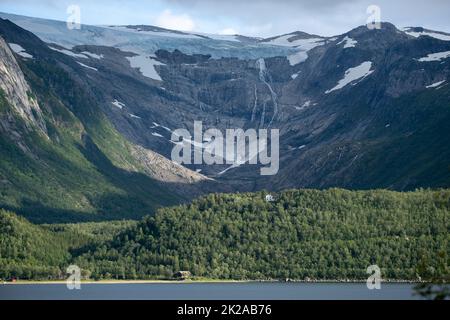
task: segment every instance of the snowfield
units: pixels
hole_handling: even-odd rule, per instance
[[[449,57],[450,57],[450,51],[445,51],[447,52],[441,52],[437,53],[429,54],[425,57],[418,59],[419,62],[429,62],[440,61]]]
[[[302,51],[301,51],[297,53],[289,56],[287,57],[289,62],[291,66],[294,66],[307,60],[308,56],[306,52]]]
[[[289,41],[290,38],[295,37],[295,34],[289,34],[264,42],[265,43],[278,46],[290,47],[300,50],[295,53],[287,56],[287,58],[291,66],[294,66],[307,60],[308,56],[307,52],[315,48],[324,44],[325,43],[324,39],[319,38],[301,39]]]
[[[166,65],[150,57],[139,55],[140,56],[128,57],[127,58],[129,61],[132,68],[137,68],[142,74],[144,76],[158,81],[162,81],[162,79],[158,73],[155,68],[155,66]]]
[[[417,32],[410,31],[409,32],[410,28],[404,28],[403,31],[407,34],[416,38],[422,36],[428,36],[441,40],[446,41],[450,41],[450,35],[436,32],[429,31]]]
[[[343,79],[341,79],[335,87],[331,89],[326,91],[325,93],[328,94],[332,92],[343,88],[349,84],[357,80],[361,80],[373,73],[373,69],[371,71],[372,63],[373,62],[367,61],[356,67],[348,69],[345,73],[345,75]]]
[[[347,36],[343,39],[343,40],[336,44],[337,45],[339,45],[344,44],[344,48],[351,48],[356,47],[357,41]]]

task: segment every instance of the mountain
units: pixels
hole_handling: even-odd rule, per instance
[[[100,109],[85,83],[77,76],[83,67],[71,58],[54,51],[32,34],[7,21],[0,20],[0,90],[1,96],[0,133],[2,155],[0,165],[2,207],[19,212],[35,222],[73,221],[136,218],[149,214],[159,206],[177,203],[200,192],[194,182],[208,181],[206,177],[186,169],[149,150],[128,141],[116,130]],[[180,188],[180,183],[186,187]]]
[[[4,14],[0,14],[0,36],[4,39],[2,59],[4,66],[18,81],[17,95],[12,93],[14,83],[5,72],[1,74],[3,119],[2,123],[1,202],[3,207],[23,213],[34,221],[92,220],[134,218],[154,212],[157,207],[183,202],[204,193],[267,190],[276,191],[288,188],[317,188],[342,187],[352,189],[386,188],[396,190],[411,190],[422,187],[448,187],[450,183],[450,150],[447,139],[450,134],[450,92],[449,88],[450,44],[445,33],[418,28],[398,29],[392,24],[384,23],[379,31],[360,26],[344,34],[331,37],[312,35],[299,31],[266,39],[186,33],[149,26],[82,26],[80,30],[69,30],[63,22]],[[276,176],[260,176],[259,165],[189,165],[182,167],[170,161],[173,144],[171,137],[176,128],[193,131],[194,121],[202,120],[205,129],[214,127],[222,131],[231,128],[280,129],[280,170]]]

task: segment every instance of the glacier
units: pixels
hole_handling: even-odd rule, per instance
[[[237,36],[213,36],[189,34],[179,32],[139,31],[135,27],[119,26],[99,26],[81,25],[80,29],[69,30],[65,22],[38,18],[34,18],[4,13],[0,13],[0,17],[11,21],[24,29],[33,33],[46,43],[58,45],[67,49],[66,54],[70,54],[70,49],[79,45],[86,45],[114,47],[123,51],[132,52],[138,55],[148,56],[153,54],[160,49],[171,51],[177,49],[186,54],[210,54],[212,58],[218,59],[223,58],[255,59],[279,56],[288,56],[297,52],[295,48],[255,42],[251,43],[239,41]]]

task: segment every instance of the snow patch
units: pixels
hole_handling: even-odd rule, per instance
[[[435,32],[429,31],[415,32],[409,31],[408,32],[409,28],[405,28],[407,29],[404,29],[404,32],[409,35],[417,38],[421,36],[430,36],[430,37],[445,41],[450,41],[450,35],[447,35]]]
[[[324,39],[319,38],[299,39],[290,41],[291,38],[295,37],[295,34],[288,34],[268,41],[264,41],[264,43],[275,46],[290,47],[301,50],[300,51],[291,55],[287,56],[288,59],[291,66],[294,66],[307,60],[308,57],[307,52],[318,46],[322,46],[325,42]]]
[[[112,103],[113,105],[120,109],[122,109],[127,106],[125,104],[118,101],[119,100],[114,100]]]
[[[299,75],[299,73],[294,73],[296,74],[292,74],[291,77],[294,81]]]
[[[160,127],[169,132],[172,133],[172,130],[169,128],[165,126],[163,126],[155,122],[153,122],[153,125],[155,126],[151,127],[152,129]]]
[[[288,34],[290,35],[286,35],[267,41],[263,42],[265,43],[278,46],[284,46],[298,48],[304,51],[308,51],[316,47],[324,44],[324,40],[320,38],[299,39],[291,41],[288,40],[296,36],[293,34]]]
[[[438,87],[445,82],[447,81],[445,80],[441,81],[440,81],[427,86],[425,87],[428,88],[434,88]]]
[[[83,51],[82,54],[90,57],[96,59],[100,60],[101,59],[104,57],[103,54],[99,55],[86,51]]]
[[[287,57],[288,60],[291,66],[294,66],[307,60],[308,56],[307,52],[303,51],[301,51]]]
[[[218,175],[223,175],[230,170],[236,168],[240,167],[241,166],[237,164],[233,164],[235,165],[232,165],[228,168],[218,173]]]
[[[156,137],[163,138],[164,138],[162,135],[154,132],[152,132],[152,135]]]
[[[450,51],[445,51],[447,52],[441,52],[437,53],[429,54],[425,57],[418,59],[419,62],[427,62],[440,61],[449,57],[450,57]]]
[[[373,70],[370,70],[372,66],[372,62],[368,61],[361,63],[360,65],[353,68],[348,69],[345,73],[345,75],[343,79],[341,79],[335,87],[331,89],[326,91],[325,94],[328,94],[332,92],[343,88],[349,84],[357,80],[363,79],[373,73]]]
[[[13,43],[9,43],[10,48],[18,55],[24,58],[32,59],[33,57],[32,55],[28,54],[24,48],[17,44]]]
[[[131,118],[140,119],[142,118],[138,116],[133,114],[129,114]]]
[[[93,67],[91,67],[82,63],[77,61],[77,63],[83,67],[96,71],[97,71],[99,70]]]
[[[347,36],[343,39],[343,40],[336,44],[339,45],[340,45],[344,43],[344,48],[351,48],[356,47],[357,41]]]
[[[138,56],[130,57],[126,57],[129,61],[132,68],[136,68],[139,69],[143,76],[159,81],[162,81],[162,79],[155,69],[155,65],[156,66],[166,65],[149,56],[145,56],[139,55]]]
[[[60,49],[54,48],[50,46],[49,47],[49,48],[60,53],[64,54],[68,56],[70,56],[74,58],[79,58],[88,59],[88,56],[87,56],[83,54],[78,54],[71,51],[67,49]]]
[[[311,106],[312,102],[309,100],[305,102],[302,107],[304,108],[309,107]]]
[[[286,35],[266,42],[267,43],[273,45],[291,47],[295,48],[300,50],[300,51],[291,55],[287,56],[287,58],[291,66],[294,66],[307,60],[308,56],[307,52],[318,46],[324,45],[324,40],[319,38],[304,39],[300,39],[291,41],[287,40],[293,37],[293,35]]]

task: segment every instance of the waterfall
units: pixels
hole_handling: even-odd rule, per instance
[[[268,74],[265,61],[263,58],[261,58],[257,60],[256,65],[259,69],[259,77],[262,82],[267,86],[271,94],[272,101],[274,106],[273,115],[273,116],[268,126],[269,127],[270,127],[278,114],[278,97],[276,93],[273,89],[270,83],[270,78],[268,81]]]
[[[258,103],[257,87],[255,83],[254,97],[255,97],[253,110],[252,112],[251,121],[252,123],[255,119],[256,111]]]

